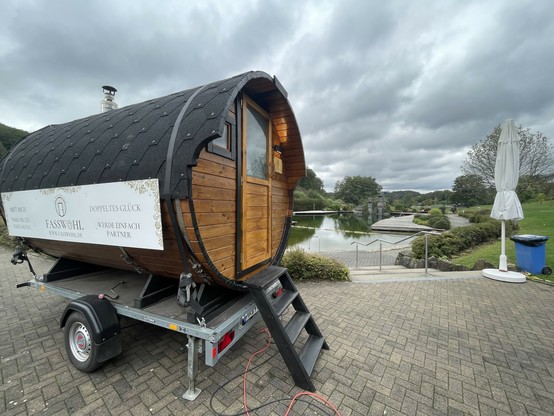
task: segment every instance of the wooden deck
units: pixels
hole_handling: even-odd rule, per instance
[[[374,231],[381,231],[404,232],[413,232],[415,233],[421,231],[431,231],[434,229],[427,226],[415,224],[413,221],[414,215],[406,215],[408,216],[397,217],[393,217],[381,220],[371,225],[371,229]]]

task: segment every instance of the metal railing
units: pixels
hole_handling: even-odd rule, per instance
[[[358,268],[358,250],[360,245],[367,247],[375,243],[379,242],[379,271],[382,271],[382,267],[383,243],[389,244],[393,246],[403,242],[421,235],[425,235],[425,275],[429,274],[428,273],[428,245],[429,247],[428,238],[429,235],[437,235],[441,233],[434,231],[419,231],[419,232],[402,239],[394,242],[379,238],[376,239],[368,243],[362,243],[355,241],[350,244],[352,245],[356,244],[356,268]]]
[[[312,239],[317,239],[318,241],[318,252],[321,252],[321,241],[319,236],[312,236],[308,242],[308,249],[310,252],[311,248],[311,243]]]

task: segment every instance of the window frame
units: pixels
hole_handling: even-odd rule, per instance
[[[227,148],[223,147],[216,143],[213,143],[215,139],[209,142],[207,146],[207,151],[214,154],[224,157],[231,160],[236,160],[236,125],[235,120],[230,117],[226,119],[225,124],[224,132],[228,133],[227,134]]]

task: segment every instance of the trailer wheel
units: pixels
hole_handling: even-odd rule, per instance
[[[90,324],[83,314],[77,311],[73,311],[68,317],[64,328],[65,340],[65,345],[67,353],[72,364],[80,371],[88,373],[97,369],[100,365],[97,359],[98,350],[92,338],[92,333]]]

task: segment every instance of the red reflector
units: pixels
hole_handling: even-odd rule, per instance
[[[217,349],[214,347],[212,350],[212,358],[215,359],[217,355]]]
[[[272,293],[273,298],[276,298],[282,295],[283,291],[283,288],[282,287]]]
[[[218,352],[220,352],[223,350],[233,341],[235,333],[234,330],[225,334],[219,342],[218,345]]]

